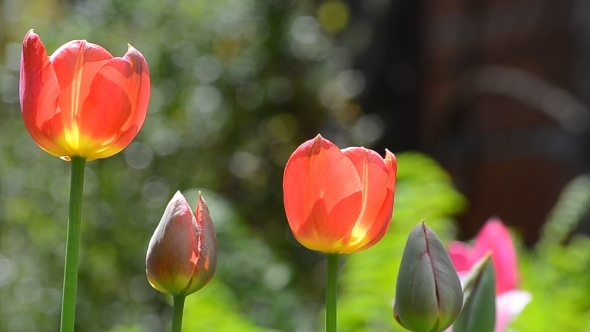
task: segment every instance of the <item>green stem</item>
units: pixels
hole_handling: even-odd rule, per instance
[[[172,332],[181,332],[182,326],[183,311],[184,307],[185,297],[184,295],[175,295],[177,296],[173,296],[173,313],[172,328]]]
[[[327,254],[327,273],[326,296],[326,332],[337,332],[337,289],[338,267],[339,254]]]
[[[60,332],[74,332],[76,301],[78,270],[78,263],[80,239],[80,228],[83,187],[86,158],[78,157],[72,157],[71,162],[71,174],[69,212],[66,246],[63,293]]]

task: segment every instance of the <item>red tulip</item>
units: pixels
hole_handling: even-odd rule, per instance
[[[341,150],[331,142],[318,135],[315,139],[309,140],[298,147],[288,160],[284,173],[283,185],[285,210],[290,227],[296,239],[305,247],[326,253],[351,253],[369,248],[379,241],[387,231],[392,217],[397,166],[395,156],[387,150],[385,159],[373,151],[362,147],[354,147]]]
[[[121,151],[134,139],[141,127],[146,115],[150,91],[150,80],[147,64],[142,54],[131,46],[123,57],[114,57],[101,46],[82,40],[70,41],[59,48],[49,57],[44,46],[38,36],[31,30],[26,34],[23,43],[20,77],[20,98],[22,113],[26,127],[35,142],[44,150],[50,154],[68,160],[75,155],[92,160],[111,156]]]
[[[194,215],[185,197],[178,191],[166,207],[164,214],[149,243],[146,260],[146,272],[148,280],[153,287],[161,292],[171,295],[190,295],[205,286],[213,276],[216,268],[217,243],[215,233],[207,205],[200,193]]]

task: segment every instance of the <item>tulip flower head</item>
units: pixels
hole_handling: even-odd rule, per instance
[[[490,251],[496,278],[496,317],[495,332],[501,332],[505,330],[509,322],[515,318],[525,307],[531,299],[530,293],[517,289],[518,281],[517,258],[512,238],[508,230],[499,219],[490,219],[479,232],[472,246],[461,242],[454,242],[449,245],[449,255],[459,275],[464,277],[476,263]]]
[[[195,214],[191,210],[189,204],[181,193],[177,192],[167,206],[163,216],[150,241],[147,253],[146,264],[146,271],[148,280],[153,287],[161,292],[171,295],[190,295],[205,286],[213,276],[216,266],[217,243],[215,234],[208,208],[201,194],[199,196]]]
[[[20,73],[20,103],[25,126],[36,143],[49,154],[68,160],[75,155],[91,160],[109,157],[123,150],[134,138],[140,130],[146,115],[150,91],[150,81],[147,63],[142,54],[131,46],[123,57],[114,57],[101,46],[81,40],[70,41],[59,48],[49,57],[38,35],[31,30],[24,36]]]
[[[403,254],[396,285],[396,292],[394,306],[394,317],[400,325],[414,332],[440,332],[447,328],[459,317],[463,303],[463,294],[460,281],[447,252],[437,235],[421,221],[411,232],[408,238]]]
[[[295,237],[301,244],[309,249],[327,253],[347,254],[369,248],[379,241],[387,231],[392,217],[397,166],[395,156],[388,150],[384,159],[374,151],[361,147],[354,147],[341,150],[331,142],[319,136],[302,144],[289,158],[284,173],[283,185],[285,210],[290,227]]]

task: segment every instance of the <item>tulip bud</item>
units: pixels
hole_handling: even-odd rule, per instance
[[[462,312],[458,319],[453,325],[453,332],[493,332],[495,327],[496,313],[495,284],[496,286],[494,267],[489,253],[485,257],[480,260],[472,269],[466,278],[464,288],[464,304]]]
[[[214,274],[216,266],[216,256],[217,246],[215,233],[207,205],[200,192],[195,214],[191,210],[189,204],[181,193],[177,192],[166,207],[164,214],[150,241],[147,253],[146,264],[146,272],[148,280],[153,287],[159,291],[173,296],[180,295],[186,296],[195,292],[207,284]]]
[[[436,234],[422,222],[411,231],[406,244],[402,258],[396,286],[396,294],[394,308],[394,315],[399,324],[408,329],[415,332],[439,332],[444,330],[456,320],[461,311],[463,300],[463,295],[459,278],[450,259],[448,254]]]

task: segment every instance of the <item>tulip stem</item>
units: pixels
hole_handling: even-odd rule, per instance
[[[74,332],[78,272],[78,260],[79,256],[81,212],[84,177],[86,158],[76,156],[71,158],[71,176],[70,191],[69,214],[67,230],[65,261],[63,291],[60,332]]]
[[[337,332],[337,289],[338,267],[338,262],[340,254],[327,254],[327,272],[326,295],[326,332]]]
[[[184,307],[185,297],[184,295],[175,295],[177,296],[173,296],[173,311],[172,328],[171,332],[181,332],[182,326],[183,311]]]

